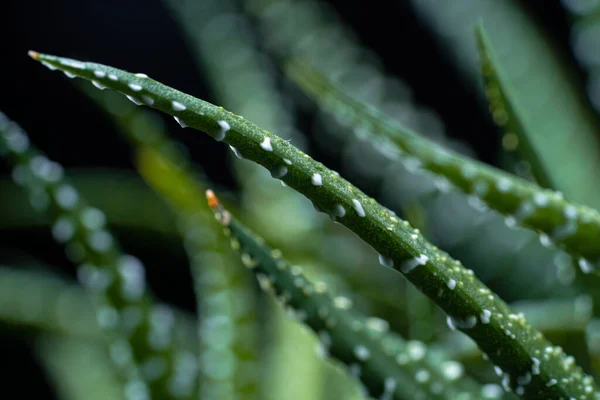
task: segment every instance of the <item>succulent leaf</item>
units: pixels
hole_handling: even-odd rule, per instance
[[[230,249],[213,235],[203,234],[214,220],[206,203],[196,201],[203,196],[205,179],[198,170],[193,168],[185,152],[181,150],[179,144],[169,139],[165,134],[163,125],[157,122],[153,116],[111,91],[98,91],[87,85],[80,85],[83,91],[108,113],[116,106],[120,112],[112,117],[133,146],[136,167],[143,178],[173,209],[180,219],[179,228],[190,261],[197,303],[200,346],[199,388],[201,397],[233,398],[240,396],[249,399],[256,395],[258,388],[257,375],[251,372],[257,368],[258,323],[254,305],[256,301],[253,291],[238,260],[230,254]],[[217,372],[231,367],[234,372],[226,380]],[[246,307],[238,309],[232,308],[231,303],[244,302]],[[218,299],[228,299],[224,303]]]
[[[240,263],[231,256],[226,241],[209,232],[215,222],[210,211],[203,202],[197,200],[203,196],[203,188],[199,181],[193,179],[189,169],[176,164],[171,158],[148,146],[141,146],[136,149],[138,170],[147,182],[168,201],[181,215],[182,233],[185,237],[186,247],[191,261],[199,312],[200,352],[200,397],[217,396],[221,399],[248,398],[256,397],[258,389],[257,374],[251,372],[257,368],[258,326],[256,311],[256,298]],[[217,371],[228,368],[234,369],[230,379],[224,379]],[[236,303],[243,303],[244,307],[232,307]]]
[[[291,266],[282,256],[281,251],[271,248],[259,237],[247,228],[224,208],[212,191],[207,190],[208,201],[232,242],[232,247],[238,250],[245,265],[255,274],[262,289],[275,295],[294,317],[309,326],[321,339],[320,351],[325,355],[329,354],[348,366],[349,372],[361,380],[371,396],[387,399],[411,399],[425,396],[432,399],[479,398],[479,385],[467,378],[461,380],[463,367],[454,361],[445,361],[440,364],[432,360],[424,344],[417,341],[405,342],[400,336],[388,331],[387,322],[381,319],[367,317],[354,310],[350,299],[343,296],[334,296],[323,282],[314,283],[303,274],[301,265]]]
[[[423,168],[446,179],[463,192],[473,195],[481,199],[490,207],[506,216],[506,224],[513,226],[517,224],[539,231],[549,245],[558,245],[579,258],[579,264],[583,272],[588,273],[598,268],[591,263],[597,263],[600,258],[600,213],[594,209],[568,201],[561,193],[543,189],[532,183],[482,163],[464,157],[445,149],[392,121],[376,109],[351,98],[305,63],[298,61],[291,61],[287,64],[286,73],[301,86],[307,94],[314,98],[333,113],[345,120],[362,134],[390,147],[389,151],[414,168]],[[398,147],[393,148],[390,141]]]
[[[503,67],[505,83],[510,86],[514,100],[520,107],[522,121],[530,134],[529,138],[546,170],[559,190],[572,200],[600,210],[600,192],[597,186],[586,183],[596,179],[597,172],[600,167],[600,144],[598,120],[581,92],[577,76],[571,65],[557,50],[558,44],[525,3],[515,0],[491,1],[465,0],[455,3],[441,3],[434,0],[412,0],[414,7],[435,33],[442,49],[464,73],[464,76],[471,85],[481,89],[477,57],[477,46],[473,31],[478,21],[483,21],[492,44],[496,50],[498,64]],[[590,62],[594,57],[595,52],[587,50],[577,54]],[[593,38],[594,27],[590,27],[585,38]],[[564,1],[576,9],[578,1]],[[590,81],[589,94],[594,90]],[[482,99],[484,91],[479,89]],[[585,45],[583,39],[579,44]]]
[[[13,179],[28,190],[38,211],[47,213],[53,219],[52,234],[57,242],[65,244],[68,255],[79,264],[78,275],[81,282],[94,296],[98,323],[107,335],[111,348],[122,356],[112,360],[126,381],[124,390],[129,391],[132,386],[149,395],[188,399],[194,389],[195,375],[191,368],[181,368],[182,364],[195,366],[195,359],[189,357],[191,353],[180,350],[174,341],[174,315],[171,308],[153,301],[146,283],[144,266],[136,257],[122,253],[115,239],[106,227],[106,218],[103,212],[88,205],[72,185],[65,180],[62,166],[48,159],[34,148],[25,132],[15,123],[0,114],[0,148],[5,149],[5,157],[13,167]]]
[[[518,152],[521,158],[529,163],[534,180],[543,187],[550,189],[556,189],[556,185],[545,166],[540,159],[531,137],[532,133],[527,128],[522,118],[520,110],[525,109],[518,104],[514,90],[507,84],[497,60],[492,46],[486,34],[482,24],[478,24],[475,30],[480,56],[481,69],[485,87],[485,92],[493,119],[503,129],[504,135],[503,143],[513,140],[514,146],[503,145],[505,149]]]

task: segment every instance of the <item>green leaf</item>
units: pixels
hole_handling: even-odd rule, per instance
[[[168,139],[162,122],[152,114],[137,107],[114,92],[95,90],[88,85],[79,85],[83,92],[109,114],[132,145],[137,169],[148,185],[158,193],[171,207],[180,220],[179,227],[191,265],[198,313],[198,327],[200,334],[200,354],[199,383],[200,397],[216,397],[223,399],[245,396],[249,398],[257,395],[258,388],[257,375],[251,372],[257,369],[259,331],[255,305],[256,299],[249,281],[237,258],[233,257],[227,243],[223,243],[214,235],[205,234],[215,222],[206,203],[196,201],[203,196],[205,178],[198,170],[194,169],[181,144]],[[234,372],[228,380],[219,375],[228,368],[233,368]],[[229,302],[246,304],[244,308],[234,311]],[[228,302],[219,301],[227,297]],[[117,114],[110,110],[118,110]]]
[[[20,268],[0,266],[0,319],[3,324],[7,324],[60,334],[64,336],[76,336],[87,339],[100,340],[104,338],[97,323],[92,303],[82,288],[72,285],[47,272],[36,272],[28,270],[21,266]]]
[[[511,304],[511,306],[515,312],[524,314],[528,322],[537,329],[543,332],[548,336],[557,336],[557,334],[574,333],[580,333],[585,332],[592,318],[593,314],[591,299],[586,294],[574,299],[554,299],[532,300],[519,301]],[[474,343],[463,337],[460,338],[460,345],[456,344],[453,337],[455,334],[451,333],[448,339],[448,344],[442,347],[449,349],[449,353],[452,357],[462,360],[468,357],[480,356],[480,353]]]
[[[503,215],[488,210],[479,199],[450,189],[447,180],[434,175],[423,169],[414,169],[414,163],[407,162],[404,166],[388,149],[392,144],[379,142],[360,134],[350,134],[337,117],[326,112],[323,107],[311,108],[317,115],[318,125],[311,129],[319,134],[315,144],[322,150],[340,161],[342,174],[396,212],[402,211],[402,215],[434,243],[469,265],[481,279],[506,299],[525,296],[534,298],[543,293],[563,293],[576,290],[576,286],[559,279],[551,272],[553,248],[543,248],[536,234],[503,225]],[[443,137],[445,127],[436,115],[412,97],[410,86],[385,71],[385,64],[371,51],[363,46],[349,27],[344,25],[336,10],[326,4],[311,0],[244,0],[245,4],[260,27],[264,46],[274,58],[290,59],[290,55],[308,61],[327,76],[335,77],[336,83],[353,97],[373,105],[408,128],[462,154],[474,154],[467,146],[454,143]],[[470,2],[469,12],[480,6],[502,6],[505,2],[473,2],[469,0],[460,4],[432,2],[434,8],[458,8]],[[413,207],[413,203],[422,205],[428,230],[415,225],[406,212]],[[583,274],[578,274],[577,279],[586,280],[592,288],[597,283],[595,279]],[[531,278],[535,279],[540,273],[545,277],[535,287],[527,286]],[[388,280],[387,287],[381,286],[380,294],[395,293],[387,288],[398,283]],[[527,252],[520,252],[525,235],[529,243]],[[298,106],[307,102],[305,97],[293,96]],[[391,299],[397,305],[404,304],[405,298]],[[538,257],[540,252],[547,255],[548,263]],[[474,39],[471,28],[465,26],[470,39]],[[442,19],[455,17],[454,13],[449,11]],[[409,304],[406,308],[409,313],[416,308]],[[396,324],[396,329],[404,333],[406,329]],[[574,271],[572,265],[566,265],[565,270]],[[487,281],[493,274],[500,279]],[[348,253],[340,250],[336,255]],[[444,47],[450,48],[453,42]]]
[[[441,47],[465,70],[467,79],[472,83],[479,82],[477,51],[473,28],[479,20],[483,20],[496,55],[497,62],[502,68],[505,86],[510,88],[513,100],[520,106],[521,118],[532,146],[536,150],[541,163],[556,185],[555,189],[563,191],[569,199],[600,210],[600,186],[588,184],[595,180],[600,169],[600,141],[598,120],[581,91],[576,72],[557,48],[561,48],[523,2],[516,0],[491,1],[467,0],[459,2],[440,2],[433,0],[413,0],[412,2],[437,32]],[[593,57],[594,51],[585,51],[586,55]]]
[[[429,243],[409,225],[335,173],[297,149],[292,144],[221,108],[166,86],[151,79],[103,65],[32,53],[34,58],[52,67],[86,79],[97,80],[99,84],[119,91],[128,96],[176,117],[186,125],[205,132],[217,140],[235,147],[242,156],[263,165],[266,169],[287,168],[281,178],[287,185],[308,197],[316,207],[329,213],[341,223],[349,228],[381,254],[382,263],[401,272],[414,284],[448,314],[449,325],[461,330],[471,337],[498,367],[504,371],[504,383],[529,399],[570,397],[591,399],[597,388],[591,377],[585,376],[581,368],[571,363],[564,352],[554,347],[522,318],[512,313],[508,306],[475,277],[472,272]],[[552,198],[552,204],[559,200]]]
[[[109,345],[123,357],[114,359],[115,365],[126,380],[125,389],[130,385],[134,385],[154,396],[172,396],[176,398],[190,398],[195,385],[195,378],[183,365],[196,365],[195,357],[188,351],[180,352],[174,340],[174,317],[172,309],[165,305],[154,302],[146,284],[144,267],[140,260],[131,255],[123,254],[114,237],[106,228],[106,218],[103,212],[88,205],[73,186],[63,177],[63,169],[59,164],[49,160],[30,144],[29,138],[19,126],[0,113],[0,151],[13,167],[13,179],[28,190],[37,211],[46,213],[53,219],[52,234],[56,241],[65,245],[67,254],[78,266],[78,276],[81,282],[94,296],[97,321],[109,339]],[[173,380],[179,381],[177,385],[169,384]]]
[[[388,331],[387,322],[376,318],[369,318],[354,310],[350,299],[343,296],[334,296],[323,282],[314,283],[303,274],[301,266],[289,266],[279,250],[270,248],[263,240],[243,225],[221,205],[213,192],[208,190],[207,198],[217,218],[224,226],[226,235],[230,236],[232,247],[238,250],[245,264],[256,276],[262,289],[275,295],[292,316],[309,326],[321,339],[320,353],[329,354],[348,366],[349,372],[361,380],[371,396],[387,399],[412,399],[423,396],[442,399],[454,399],[458,397],[468,399],[479,398],[479,386],[468,378],[461,379],[463,366],[453,361],[438,362],[428,353],[425,345],[417,341],[405,342],[400,336]]]
[[[211,232],[216,223],[207,205],[197,200],[202,198],[204,190],[201,182],[193,178],[189,167],[172,159],[149,146],[139,146],[136,150],[136,165],[143,178],[180,213],[182,230],[193,273],[199,318],[200,346],[200,396],[208,398],[216,396],[220,399],[235,398],[239,396],[257,396],[258,388],[257,374],[252,372],[258,368],[259,329],[256,312],[257,300],[247,276],[238,259],[233,257],[226,241]],[[222,378],[220,371],[234,368],[230,379]],[[232,307],[231,303],[242,303],[243,307]]]
[[[363,135],[381,143],[382,146],[389,146],[390,153],[403,160],[406,166],[413,169],[422,168],[445,178],[465,193],[477,196],[493,209],[507,216],[506,223],[510,226],[517,224],[542,232],[541,240],[548,245],[558,245],[579,258],[579,264],[583,272],[588,273],[597,270],[598,265],[592,265],[588,259],[596,263],[600,262],[600,247],[597,242],[600,237],[600,212],[585,206],[575,204],[565,199],[561,193],[542,189],[536,185],[485,164],[464,157],[443,148],[396,123],[374,108],[353,99],[323,77],[309,66],[299,61],[289,61],[286,66],[286,73],[303,88],[306,93],[317,100],[324,107],[346,121]]]
[[[59,399],[66,400],[126,400],[127,398],[121,390],[121,383],[113,368],[113,364],[104,347],[96,342],[85,341],[80,338],[54,336],[46,334],[35,339],[35,349],[36,355]]]
[[[580,66],[584,69],[586,76],[586,84],[587,94],[590,101],[596,112],[600,114],[600,70],[597,59],[596,50],[600,42],[597,33],[596,33],[600,24],[600,3],[593,1],[563,1],[562,5],[568,13],[571,31],[570,39],[572,51]]]
[[[521,110],[527,110],[519,105],[515,98],[517,94],[512,87],[507,84],[490,42],[486,35],[482,23],[476,26],[475,32],[480,53],[481,68],[485,86],[485,93],[489,103],[491,113],[494,120],[504,131],[503,144],[506,138],[515,141],[514,146],[503,146],[510,151],[517,151],[522,159],[527,161],[531,168],[531,172],[537,183],[546,188],[555,189],[556,185],[545,166],[540,159],[531,137],[532,133],[527,128],[523,120]]]

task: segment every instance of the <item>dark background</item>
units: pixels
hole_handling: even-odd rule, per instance
[[[143,72],[164,83],[209,101],[214,100],[173,19],[159,0],[116,0],[94,1],[59,0],[47,1],[3,0],[0,9],[0,110],[23,126],[37,146],[67,167],[115,167],[132,169],[127,145],[116,135],[110,121],[72,86],[62,74],[53,73],[27,57],[27,49],[106,64],[134,72]],[[412,87],[418,102],[428,105],[438,112],[452,134],[470,143],[480,158],[491,163],[496,162],[498,136],[489,135],[495,131],[488,118],[479,113],[475,99],[456,78],[456,72],[441,53],[425,27],[419,24],[408,3],[401,0],[375,2],[335,0],[331,2],[349,25],[353,26],[365,45],[376,51],[382,58],[389,72],[398,75]],[[19,398],[52,397],[48,384],[28,349],[28,336],[20,332],[0,329],[0,367],[4,392],[19,393]],[[213,181],[234,187],[234,181],[226,167],[225,148],[204,135],[194,135],[186,131],[181,139],[191,146],[192,157],[202,162]],[[22,248],[53,264],[66,265],[61,249],[52,242],[48,232],[2,232],[2,249]],[[565,53],[569,53],[569,35],[567,19],[558,1],[538,1],[526,2]],[[157,281],[157,291],[162,298],[190,309],[193,305],[191,290],[181,290],[180,282],[169,277],[166,281],[150,276],[151,281]],[[182,253],[169,257],[169,262],[186,262]],[[318,158],[335,168],[337,162],[317,153]],[[161,263],[166,256],[159,254],[146,263]],[[7,169],[0,165],[0,174],[6,177]],[[64,272],[72,274],[73,270],[66,266]],[[175,125],[171,118],[166,123]]]

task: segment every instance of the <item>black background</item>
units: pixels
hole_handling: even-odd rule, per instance
[[[102,1],[60,0],[46,1],[3,0],[0,9],[0,110],[22,125],[35,143],[53,159],[68,167],[108,167],[131,168],[127,146],[115,133],[109,120],[60,75],[42,67],[26,56],[29,49],[78,59],[94,61],[134,72],[143,72],[164,83],[201,98],[213,100],[207,84],[198,70],[174,21],[159,0],[106,0]],[[491,163],[495,162],[497,139],[488,117],[482,116],[471,93],[465,90],[456,76],[456,72],[443,57],[431,36],[412,13],[409,3],[401,0],[376,2],[331,0],[348,24],[353,26],[365,45],[380,54],[389,72],[398,75],[412,87],[418,102],[429,105],[439,113],[453,135],[462,138],[472,145],[480,158]],[[28,349],[28,336],[20,332],[0,329],[0,366],[4,393],[18,393],[20,398],[53,398],[47,382]],[[186,131],[183,140],[192,147],[192,157],[201,162],[213,180],[234,187],[234,180],[225,167],[225,148],[204,135],[193,135]],[[52,242],[47,232],[3,232],[3,248],[20,247],[51,263],[64,264],[62,253]],[[558,1],[540,1],[526,2],[564,51],[568,54],[569,36],[567,20]],[[180,284],[189,284],[168,278],[157,290],[164,299],[191,309],[193,303],[191,289],[182,290]],[[317,153],[317,158],[334,167],[337,162]],[[169,262],[186,262],[181,253],[169,258]],[[1,165],[0,173],[5,176],[8,170]],[[164,256],[150,262],[164,262]],[[65,272],[72,273],[72,269],[65,267]],[[176,124],[171,118],[167,124]]]

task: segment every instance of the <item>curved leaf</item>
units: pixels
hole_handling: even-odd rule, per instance
[[[579,84],[572,68],[557,49],[557,44],[523,2],[516,0],[489,1],[467,0],[452,2],[440,2],[433,0],[412,0],[413,5],[437,34],[442,52],[446,52],[463,71],[470,84],[480,83],[477,59],[477,47],[472,28],[482,19],[503,71],[506,84],[510,86],[513,96],[512,100],[521,106],[521,118],[529,133],[529,137],[542,163],[556,185],[555,189],[563,191],[569,199],[600,210],[600,186],[588,184],[596,180],[597,172],[600,168],[600,141],[598,120],[581,92]],[[583,52],[589,58],[594,58],[595,50]],[[588,49],[595,49],[592,44]],[[480,93],[483,100],[483,89]]]
[[[141,146],[136,149],[137,167],[140,173],[151,186],[175,207],[181,215],[182,232],[190,259],[194,278],[199,315],[200,349],[200,398],[234,399],[241,395],[250,398],[256,397],[259,384],[256,372],[258,355],[259,335],[256,311],[256,297],[239,261],[233,259],[225,242],[210,232],[215,221],[206,204],[197,200],[203,196],[203,189],[198,181],[193,179],[185,167],[179,166],[169,157],[148,146]],[[222,377],[218,371],[233,368],[230,380]],[[241,307],[231,307],[236,303],[243,303]]]
[[[110,347],[121,356],[112,360],[126,380],[125,391],[132,385],[148,395],[189,399],[194,388],[195,378],[193,371],[195,360],[189,352],[179,352],[174,340],[174,316],[171,308],[154,302],[146,285],[144,265],[137,258],[122,253],[115,239],[105,227],[106,217],[100,210],[90,207],[80,196],[74,187],[63,178],[63,168],[58,164],[49,160],[31,145],[28,137],[19,126],[0,114],[0,152],[5,151],[5,158],[13,165],[13,180],[27,188],[33,198],[33,203],[38,211],[47,213],[53,219],[52,234],[59,243],[64,243],[69,257],[79,265],[78,276],[82,284],[94,294],[97,321],[110,339]]]
[[[598,268],[587,261],[600,262],[600,213],[591,208],[573,203],[565,199],[561,193],[542,189],[536,185],[485,164],[463,157],[421,137],[388,118],[376,109],[351,98],[304,63],[292,61],[287,64],[286,72],[308,93],[325,107],[360,130],[364,136],[391,140],[398,148],[389,150],[399,156],[405,153],[412,157],[404,159],[414,170],[421,167],[445,178],[467,194],[472,194],[482,199],[488,206],[507,216],[506,223],[510,225],[518,224],[542,232],[545,243],[560,245],[572,254],[580,257],[579,264],[583,272],[588,273]]]
[[[245,264],[256,276],[262,289],[275,295],[291,314],[308,326],[321,337],[322,353],[330,354],[348,366],[351,374],[358,377],[364,384],[371,396],[387,399],[410,399],[422,397],[441,399],[474,399],[479,397],[478,385],[467,378],[458,380],[462,374],[462,366],[454,361],[437,362],[428,354],[425,345],[416,341],[406,343],[401,337],[387,330],[387,322],[376,318],[368,318],[355,311],[349,299],[343,296],[333,296],[323,282],[314,283],[305,277],[300,266],[291,266],[282,257],[281,252],[266,245],[263,240],[245,227],[220,204],[213,192],[209,189],[207,196],[210,205],[213,209],[218,220],[224,226],[226,235],[231,237],[232,247],[238,249]]]
[[[163,124],[147,111],[142,110],[112,91],[100,92],[86,85],[80,85],[81,89],[103,109],[111,114],[121,131],[134,146],[136,168],[143,178],[173,209],[180,219],[179,228],[190,261],[198,312],[198,327],[200,334],[200,354],[199,383],[200,397],[217,397],[222,400],[239,396],[252,398],[258,394],[258,375],[253,372],[257,369],[258,323],[255,308],[251,306],[256,302],[252,287],[237,259],[231,256],[228,246],[211,235],[202,234],[209,230],[209,226],[215,222],[208,207],[195,199],[203,196],[203,183],[205,179],[198,170],[193,170],[189,159],[178,143],[167,138]],[[234,370],[229,379],[221,377],[218,372],[229,368]],[[246,307],[234,309],[230,305],[239,302],[245,303]],[[110,113],[112,109],[119,109],[118,113]],[[228,299],[224,303],[218,299]]]

